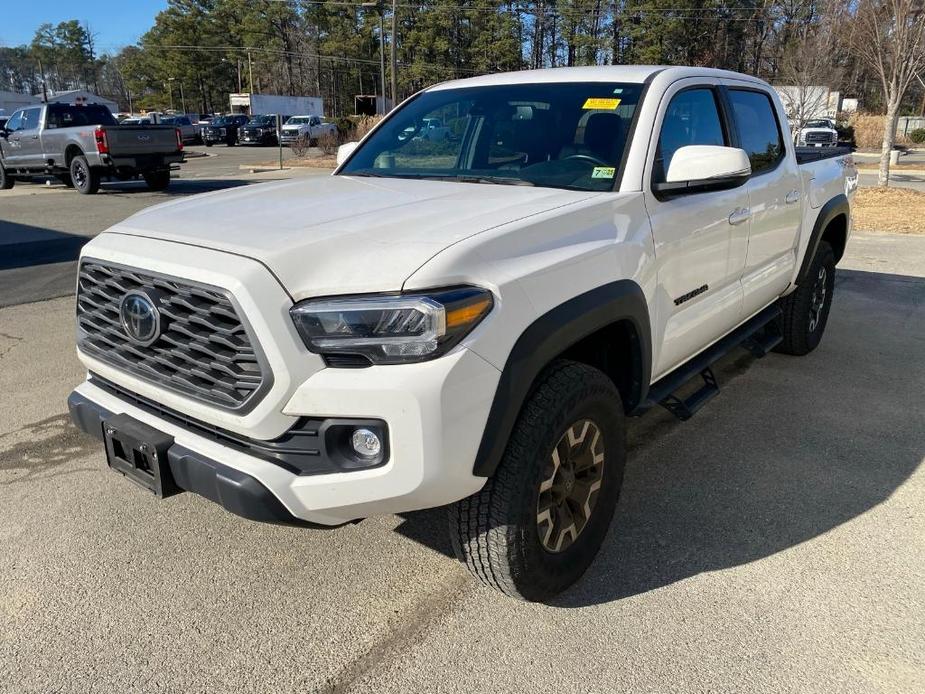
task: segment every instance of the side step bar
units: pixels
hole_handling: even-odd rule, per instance
[[[686,421],[719,392],[718,383],[710,367],[733,349],[740,346],[748,350],[757,358],[763,357],[782,341],[782,336],[775,330],[762,331],[773,321],[781,315],[781,308],[776,303],[760,312],[738,328],[655,383],[650,387],[647,397],[634,414],[639,414],[660,404],[682,421]],[[673,393],[697,375],[703,379],[703,386],[686,398],[681,398]]]

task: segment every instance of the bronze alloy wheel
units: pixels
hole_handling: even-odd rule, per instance
[[[810,333],[815,332],[816,328],[820,324],[825,304],[827,289],[826,285],[827,277],[826,267],[824,265],[819,268],[816,280],[812,290],[812,294],[810,302],[810,314],[808,328]]]
[[[548,552],[557,553],[568,548],[584,530],[593,512],[602,483],[605,460],[604,441],[600,430],[594,422],[588,419],[581,419],[568,428],[554,448],[546,465],[540,487],[537,508],[537,527],[541,544]]]

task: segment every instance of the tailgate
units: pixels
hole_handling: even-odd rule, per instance
[[[173,153],[178,150],[176,130],[173,126],[135,126],[115,126],[105,127],[110,153],[114,156]]]

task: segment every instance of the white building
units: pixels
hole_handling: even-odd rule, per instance
[[[0,116],[8,117],[15,111],[25,106],[40,103],[40,100],[27,94],[4,91],[0,91]]]
[[[840,93],[822,85],[788,86],[773,86],[780,96],[788,116],[793,122],[804,122],[811,119],[824,118],[835,119],[838,115],[841,104]]]
[[[76,104],[80,103],[89,104],[91,103],[105,105],[111,112],[116,113],[118,110],[118,103],[104,98],[86,90],[71,90],[67,91],[57,92],[48,91],[48,103],[63,103]],[[40,100],[43,96],[39,94],[35,96]]]

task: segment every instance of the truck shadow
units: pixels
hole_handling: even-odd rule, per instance
[[[579,607],[609,602],[660,588],[702,573],[717,571],[760,560],[817,537],[869,511],[890,497],[923,462],[925,415],[925,279],[839,269],[835,301],[824,341],[814,353],[802,358],[773,354],[758,362],[741,350],[721,361],[715,370],[724,391],[691,421],[682,424],[660,409],[628,423],[629,458],[623,490],[611,530],[595,562],[580,582],[550,604],[560,607]],[[410,514],[398,531],[446,554],[452,554],[445,540],[445,515]]]
[[[142,180],[134,181],[120,181],[104,182],[101,186],[99,195],[128,194],[148,193],[155,196],[168,198],[172,197],[192,195],[245,186],[263,181],[236,179],[203,178],[199,179],[185,178],[173,178],[167,190],[155,192],[149,190],[146,183]]]

